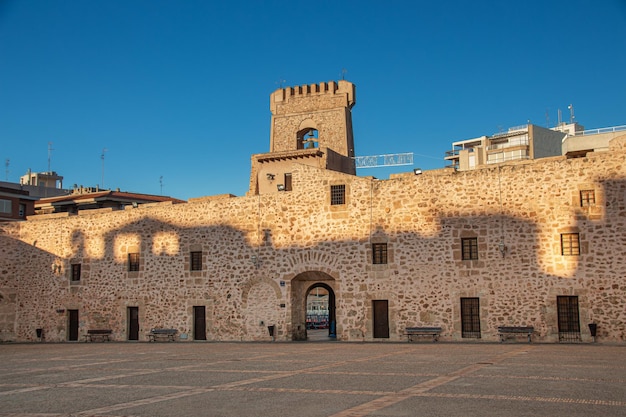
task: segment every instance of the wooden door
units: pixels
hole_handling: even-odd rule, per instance
[[[389,338],[389,329],[388,306],[388,300],[373,300],[373,338]]]
[[[572,342],[578,342],[581,340],[580,333],[580,327],[578,301],[578,296],[557,296],[557,303],[558,326],[559,336],[559,341]]]
[[[79,310],[68,310],[68,341],[79,341]]]
[[[194,340],[206,340],[206,310],[205,306],[194,306]]]
[[[479,298],[475,297],[470,297],[466,298],[461,298],[461,316],[462,338],[481,338],[480,319],[480,311]]]
[[[139,340],[139,318],[138,307],[128,307],[128,340]]]

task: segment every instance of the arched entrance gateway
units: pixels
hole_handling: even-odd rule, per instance
[[[336,282],[332,276],[320,271],[308,271],[299,274],[291,280],[291,304],[292,308],[291,327],[291,335],[293,341],[307,341],[309,332],[322,333],[328,338],[336,338],[336,305],[335,290]]]

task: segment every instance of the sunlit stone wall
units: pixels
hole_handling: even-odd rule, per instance
[[[120,211],[86,211],[76,215],[46,215],[32,217],[27,221],[0,225],[0,340],[35,341],[37,328],[43,328],[47,342],[68,340],[68,310],[79,310],[79,334],[95,328],[112,329],[115,340],[126,340],[128,329],[127,307],[139,308],[140,340],[145,340],[151,327],[177,328],[185,340],[194,340],[193,306],[205,306],[207,340],[270,340],[267,325],[277,326],[276,340],[290,340],[295,333],[294,312],[301,311],[305,290],[323,275],[336,295],[337,338],[349,341],[373,340],[372,300],[389,300],[390,340],[402,340],[405,326],[442,326],[442,340],[461,340],[460,297],[479,297],[481,341],[496,341],[498,325],[535,326],[535,341],[556,342],[558,338],[556,296],[578,295],[582,341],[591,341],[587,323],[598,323],[598,341],[625,342],[626,260],[623,249],[626,241],[626,135],[613,141],[611,150],[579,159],[549,158],[461,172],[446,169],[393,176],[389,181],[359,177],[293,164],[293,191],[269,195],[195,199],[185,204],[158,204]],[[560,234],[573,232],[580,234],[581,256],[561,256]],[[478,238],[478,261],[461,260],[461,238]],[[386,265],[372,265],[371,242],[388,243],[389,259]],[[346,184],[346,205],[330,206],[330,185]],[[594,190],[596,201],[593,207],[580,207],[580,190]],[[190,271],[190,252],[202,250],[203,270]],[[128,253],[140,253],[139,271],[128,272]],[[71,265],[80,263],[82,274],[80,282],[71,283]],[[293,281],[309,272],[307,281]]]

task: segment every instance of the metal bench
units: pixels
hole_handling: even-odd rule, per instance
[[[110,335],[112,334],[112,330],[108,329],[89,329],[91,330],[87,330],[86,341],[93,342],[97,340],[101,340],[102,342],[106,341],[110,341]]]
[[[409,342],[413,342],[413,336],[433,336],[433,342],[437,342],[440,334],[442,331],[442,327],[406,327],[404,335],[406,335]]]
[[[500,338],[500,342],[504,342],[504,340],[510,336],[515,337],[513,336],[520,335],[527,335],[528,341],[531,344],[531,336],[534,331],[534,327],[530,326],[498,326],[498,333]]]
[[[167,329],[153,328],[148,335],[150,342],[155,342],[159,338],[167,338],[168,341],[174,341],[177,333],[177,329]]]

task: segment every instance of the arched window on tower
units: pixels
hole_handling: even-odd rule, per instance
[[[319,147],[318,139],[319,135],[318,130],[313,128],[307,128],[298,132],[297,139],[297,149],[311,149]]]

